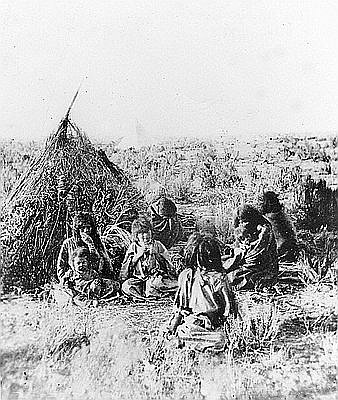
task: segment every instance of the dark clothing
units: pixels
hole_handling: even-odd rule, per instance
[[[161,197],[150,206],[149,211],[151,218],[153,229],[153,235],[154,239],[158,240],[165,245],[167,249],[171,248],[179,239],[182,233],[182,229],[181,224],[177,215],[177,211],[175,205],[171,200]]]
[[[277,247],[270,223],[267,220],[265,225],[258,225],[256,230],[244,238],[240,239],[235,250],[235,257],[227,261],[226,269],[228,273],[233,272],[231,280],[232,285],[237,289],[253,289],[262,286],[270,286],[276,281],[278,274],[278,268]]]
[[[278,212],[270,213],[265,214],[265,218],[267,218],[271,225],[276,240],[277,246],[277,252],[279,261],[284,262],[294,262],[297,260],[298,252],[298,246],[295,231],[290,220],[287,216],[283,210]]]

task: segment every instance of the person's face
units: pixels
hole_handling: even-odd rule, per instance
[[[240,223],[240,227],[244,230],[247,230],[250,226],[250,222],[248,221],[242,221],[241,219]]]
[[[90,235],[91,231],[91,229],[90,225],[83,225],[79,227],[80,234],[83,234]]]
[[[89,264],[88,263],[87,257],[83,256],[82,257],[78,256],[76,256],[73,261],[74,270],[79,273],[81,273],[85,271],[88,267]]]
[[[147,231],[149,232],[139,233],[137,234],[137,238],[140,244],[146,246],[150,244],[152,240],[152,236],[151,231]]]
[[[242,233],[246,234],[251,233],[256,229],[254,224],[252,222],[246,221],[240,221],[240,222],[239,226],[242,232]]]

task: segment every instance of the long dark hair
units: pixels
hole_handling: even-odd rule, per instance
[[[249,222],[251,228],[256,228],[258,224],[259,225],[264,225],[268,223],[268,222],[258,210],[253,206],[248,204],[244,204],[244,205],[238,208],[234,219],[234,227],[236,228],[239,226],[240,222]]]
[[[211,235],[207,234],[194,233],[189,237],[184,253],[184,261],[186,266],[192,268],[194,271],[198,266],[207,270],[214,270],[221,271],[223,270],[222,266],[220,246],[218,240]]]
[[[271,191],[267,191],[263,193],[261,205],[261,210],[262,214],[272,213],[276,213],[281,211],[283,210],[283,206],[282,205],[279,201],[278,195],[275,192]]]
[[[81,226],[88,225],[90,228],[90,233],[89,235],[93,241],[94,244],[97,251],[100,253],[104,252],[104,247],[97,230],[95,221],[91,213],[87,212],[79,212],[74,215],[73,222],[73,236],[75,237],[78,247],[86,247],[86,245],[83,241],[80,234],[80,230]]]

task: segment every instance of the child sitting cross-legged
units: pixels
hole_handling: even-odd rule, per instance
[[[133,221],[132,230],[133,241],[128,249],[121,269],[120,278],[122,282],[122,292],[130,297],[138,299],[153,298],[160,298],[177,290],[177,280],[172,277],[169,270],[170,262],[169,253],[163,244],[159,241],[153,239],[152,234],[152,228],[150,222],[146,219],[140,218]]]
[[[99,273],[92,267],[90,253],[87,247],[78,247],[73,251],[71,258],[71,264],[72,268],[64,278],[62,284],[69,287],[73,294],[73,300],[76,305],[89,305],[95,301],[105,298],[106,299],[116,295],[119,290],[119,284],[113,280],[101,278]]]

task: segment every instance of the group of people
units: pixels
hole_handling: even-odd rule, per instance
[[[105,244],[98,234],[92,215],[87,212],[78,212],[73,219],[73,233],[71,237],[64,240],[59,255],[57,265],[57,275],[61,285],[71,296],[74,303],[80,305],[85,305],[101,299],[109,299],[122,293],[135,299],[156,299],[176,291],[177,287],[177,281],[173,276],[173,271],[168,250],[178,239],[181,233],[181,225],[177,215],[175,203],[161,195],[149,208],[149,217],[144,217],[134,220],[131,228],[132,242],[126,252],[122,265],[113,265],[111,261]]]
[[[168,250],[180,236],[181,228],[175,204],[163,196],[150,207],[149,218],[141,217],[133,221],[131,230],[132,242],[126,252],[124,260],[119,269],[119,278],[116,280],[116,266],[111,264],[105,245],[97,233],[92,216],[87,213],[80,213],[75,216],[73,224],[73,236],[63,242],[59,255],[57,271],[61,285],[68,290],[76,304],[87,304],[95,300],[112,298],[121,293],[133,299],[156,299],[175,294],[173,315],[165,327],[166,334],[176,335],[181,345],[189,343],[202,350],[206,349],[221,350],[225,343],[224,333],[220,328],[229,314],[238,315],[234,292],[272,286],[278,279],[278,260],[293,261],[297,258],[297,241],[292,225],[286,216],[276,194],[272,192],[265,192],[261,210],[246,204],[237,209],[234,221],[235,244],[224,248],[216,237],[206,232],[196,232],[190,236],[183,252],[184,269],[176,279]]]

